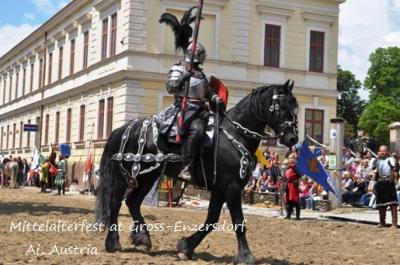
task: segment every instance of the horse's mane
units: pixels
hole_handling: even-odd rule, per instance
[[[243,98],[232,108],[227,111],[228,115],[231,117],[235,115],[246,112],[250,110],[254,113],[261,113],[262,110],[268,102],[262,102],[261,99],[262,99],[261,95],[265,93],[272,93],[273,89],[273,85],[269,86],[262,86],[255,89],[249,94],[247,95]]]

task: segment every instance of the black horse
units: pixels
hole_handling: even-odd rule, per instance
[[[210,148],[199,153],[194,168],[194,180],[198,186],[206,186],[211,192],[211,196],[205,228],[186,238],[181,239],[177,245],[178,255],[181,259],[191,258],[195,249],[218,221],[223,203],[227,203],[238,241],[238,253],[234,259],[234,263],[255,264],[255,258],[250,251],[245,234],[245,227],[241,226],[244,220],[241,203],[241,191],[248,181],[254,166],[254,154],[262,138],[266,125],[274,130],[281,143],[289,147],[297,143],[297,99],[292,95],[293,84],[288,81],[283,85],[275,85],[259,87],[246,96],[233,108],[227,111],[218,131],[220,136],[216,179],[213,175],[213,150]],[[156,134],[154,130],[144,131],[145,124],[150,123],[148,118],[133,121],[113,131],[107,142],[101,159],[100,174],[100,180],[96,205],[96,214],[98,222],[103,222],[108,229],[105,245],[106,250],[110,252],[121,250],[117,225],[118,214],[125,194],[129,186],[135,186],[126,196],[126,203],[136,225],[131,234],[132,244],[139,248],[147,250],[151,249],[151,240],[140,210],[141,205],[144,198],[162,173],[175,179],[181,170],[179,161],[157,160],[161,166],[154,168],[154,161],[149,163],[150,154],[156,155],[161,150],[165,153],[169,152],[180,153],[179,146],[168,144],[166,140]],[[139,170],[143,170],[143,174],[138,174],[134,184],[131,178],[139,165]],[[136,152],[141,149],[138,160],[132,159],[133,154],[126,154],[125,150],[132,152]],[[147,153],[140,162],[140,153]],[[126,168],[132,168],[132,175],[130,173]],[[146,143],[143,145],[143,137]]]

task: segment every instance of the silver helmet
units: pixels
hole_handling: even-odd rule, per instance
[[[194,62],[201,64],[203,64],[206,58],[206,51],[203,45],[197,42],[194,56]],[[191,41],[187,49],[186,50],[184,59],[186,62],[190,62],[192,54],[192,43]]]

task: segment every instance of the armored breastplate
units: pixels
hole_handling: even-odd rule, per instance
[[[204,100],[206,96],[207,88],[207,80],[203,79],[204,78],[191,77],[190,82],[189,90],[188,93],[188,97],[193,99]],[[183,90],[175,96],[184,96],[185,94],[185,89],[183,89]]]

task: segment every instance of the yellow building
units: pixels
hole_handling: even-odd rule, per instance
[[[0,148],[3,155],[28,157],[34,144],[46,152],[52,143],[69,143],[72,148],[71,160],[85,162],[89,147],[95,148],[95,162],[99,160],[105,140],[113,128],[117,128],[134,117],[153,114],[160,111],[172,101],[165,88],[165,80],[170,67],[183,56],[174,53],[174,42],[171,30],[157,22],[161,14],[166,11],[179,15],[198,1],[192,0],[74,0],[11,50],[0,59]],[[338,21],[339,5],[345,0],[205,0],[204,13],[199,40],[207,49],[208,57],[204,69],[208,76],[214,75],[222,80],[230,89],[229,105],[232,106],[253,89],[261,85],[284,82],[288,79],[295,80],[295,94],[300,102],[299,117],[299,135],[301,141],[307,133],[325,144],[329,138],[329,120],[336,116],[336,73],[338,42]],[[39,133],[23,132],[23,124],[39,124]]]

